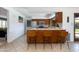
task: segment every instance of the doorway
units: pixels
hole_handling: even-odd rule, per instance
[[[1,7],[0,8],[0,45],[2,45],[7,42],[7,29],[8,25],[7,27],[7,21],[8,11],[5,9]]]
[[[74,41],[79,41],[79,13],[74,13]]]

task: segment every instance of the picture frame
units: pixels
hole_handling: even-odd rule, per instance
[[[19,23],[23,23],[23,17],[19,16],[18,19]]]

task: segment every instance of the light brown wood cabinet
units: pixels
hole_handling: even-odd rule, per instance
[[[27,42],[30,43],[63,43],[67,40],[64,38],[66,38],[68,34],[69,33],[64,30],[28,30],[27,33]]]
[[[58,23],[62,23],[62,12],[56,12],[55,22]]]

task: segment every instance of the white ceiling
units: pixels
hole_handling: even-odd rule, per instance
[[[17,8],[13,8],[18,11],[24,15],[27,16],[28,15],[32,17],[33,18],[45,18],[46,15],[51,13],[52,12],[52,8],[50,7],[15,7]]]

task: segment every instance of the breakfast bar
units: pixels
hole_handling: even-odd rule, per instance
[[[68,34],[69,33],[64,30],[60,28],[55,27],[53,28],[28,28],[27,31],[27,42],[30,43],[64,43],[66,40],[66,38]]]

